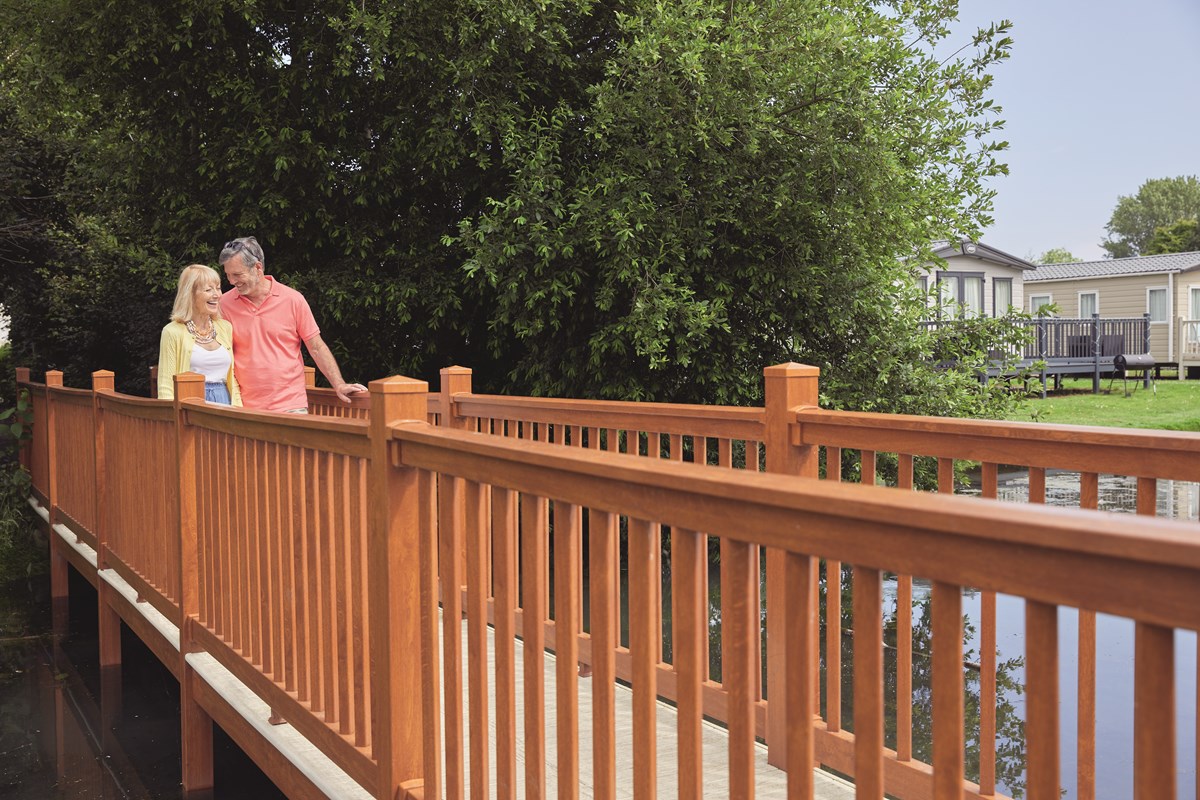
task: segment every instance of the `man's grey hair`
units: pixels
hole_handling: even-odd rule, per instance
[[[218,261],[222,266],[236,255],[240,255],[245,265],[249,266],[257,261],[263,264],[265,269],[265,257],[261,246],[254,236],[236,238],[226,243],[221,251]]]

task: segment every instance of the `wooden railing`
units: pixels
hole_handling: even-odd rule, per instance
[[[165,493],[151,518],[169,518],[170,467],[134,464],[132,454],[177,449],[177,519],[171,535],[105,511],[95,532],[100,562],[145,582],[138,590],[178,610],[184,648],[209,652],[364,786],[381,798],[402,784],[426,796],[460,797],[464,784],[517,786],[515,743],[525,747],[525,791],[545,784],[542,647],[557,654],[558,796],[578,788],[577,663],[592,669],[595,796],[611,796],[615,761],[611,689],[618,677],[634,687],[634,785],[647,792],[655,774],[654,697],[669,697],[680,710],[679,776],[695,790],[704,778],[695,740],[701,714],[725,721],[731,735],[729,777],[735,796],[750,790],[754,739],[764,738],[802,797],[815,760],[854,776],[865,796],[993,796],[995,652],[994,592],[1028,599],[1029,797],[1057,797],[1058,707],[1054,604],[1127,616],[1138,623],[1138,796],[1174,796],[1171,628],[1195,630],[1200,552],[1190,526],[1150,517],[1155,479],[1200,480],[1200,440],[1194,435],[855,414],[816,409],[816,369],[787,365],[768,369],[765,408],[731,409],[476,396],[466,370],[444,370],[440,396],[429,396],[422,382],[393,379],[373,383],[368,419],[299,418],[206,406],[199,387],[183,383],[174,403],[114,395],[100,376],[94,393],[30,383],[37,427],[27,460],[52,516],[84,538],[83,497],[106,509],[132,496]],[[912,577],[934,580],[934,764],[913,759],[911,709],[911,614],[897,613],[897,733],[892,748],[883,739],[881,574],[899,575],[897,608],[911,608]],[[983,496],[994,496],[999,465],[1024,465],[1036,504],[1048,469],[1081,470],[1082,511],[1062,511],[952,497],[954,460],[982,461]],[[984,590],[980,782],[963,784],[961,586]],[[843,564],[853,576],[853,731],[842,721],[840,615],[826,614],[825,715],[820,718],[820,586],[828,609],[841,609]],[[710,536],[721,549],[721,680],[708,675],[706,556]],[[1110,472],[1137,477],[1141,518],[1093,513],[1097,475]],[[1086,773],[1096,724],[1081,656],[1079,797],[1091,796]],[[881,462],[895,458],[895,487],[840,485],[840,468],[816,484],[822,464],[855,463],[871,484]],[[630,622],[628,646],[621,646],[617,615],[622,537],[630,572]],[[514,733],[517,686],[525,693],[523,735],[498,735],[496,761],[489,765],[487,699],[494,696],[497,731]],[[64,467],[61,460],[85,459],[83,407],[95,408],[92,492],[86,467]],[[663,660],[662,562],[667,562],[672,592],[671,660]],[[759,548],[766,548],[767,680],[762,686]],[[936,460],[939,494],[913,491],[922,457]],[[481,671],[489,623],[496,633],[496,687]],[[591,613],[584,618],[580,572],[586,533]],[[177,551],[136,542],[138,534],[177,540]],[[520,633],[525,667],[518,678],[511,654]],[[460,633],[465,623],[468,643],[465,685]],[[461,707],[462,686],[471,696],[469,719]],[[147,485],[147,469],[167,477]]]

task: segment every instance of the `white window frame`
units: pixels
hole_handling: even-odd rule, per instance
[[[1079,291],[1077,294],[1077,317],[1080,319],[1091,319],[1091,314],[1085,316],[1083,312],[1083,297],[1089,295],[1094,296],[1095,309],[1093,313],[1100,314],[1100,294],[1098,290],[1089,290],[1087,291]]]
[[[1152,315],[1150,319],[1150,324],[1155,325],[1164,325],[1169,323],[1169,290],[1167,286],[1149,286],[1146,290],[1146,312],[1152,314],[1151,295],[1154,292],[1162,292],[1162,300],[1163,318],[1158,320],[1154,319]]]
[[[1188,302],[1186,319],[1200,319],[1200,285],[1193,285],[1188,286]]]
[[[1046,293],[1044,294],[1032,294],[1028,295],[1030,314],[1034,316],[1038,316],[1038,310],[1041,306],[1053,304],[1053,297],[1052,293]],[[1035,302],[1042,298],[1046,298],[1044,302]]]

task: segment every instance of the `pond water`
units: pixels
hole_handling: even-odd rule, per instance
[[[1098,613],[1096,620],[1096,793],[1098,800],[1133,797],[1133,760],[1134,622]],[[1175,657],[1177,798],[1196,798],[1196,747],[1197,633],[1179,630],[1175,634]],[[1060,717],[1063,747],[1060,753],[1061,777],[1067,798],[1076,797],[1076,747],[1078,672],[1078,613],[1075,609],[1059,608]],[[1024,654],[1024,600],[999,594],[996,605],[998,662],[1012,664],[1010,677],[1017,685],[1024,682],[1023,665],[1013,662]],[[1157,484],[1157,516],[1195,522],[1200,518],[1200,483],[1160,480]],[[1099,478],[1099,508],[1105,511],[1134,514],[1136,510],[1136,479],[1102,474]],[[1046,504],[1077,507],[1079,500],[1079,472],[1046,471]],[[1000,475],[997,494],[1001,501],[1028,502],[1028,474],[1018,471]],[[973,623],[980,618],[980,596],[973,593],[964,596],[964,613]],[[1024,718],[1023,696],[1014,693],[1006,701]],[[963,493],[978,492],[973,486]],[[978,650],[977,640],[970,644]]]
[[[63,800],[152,800],[181,797],[179,734],[179,688],[173,676],[127,629],[123,630],[122,710],[111,725],[101,725],[101,677],[98,665],[96,591],[72,570],[69,633],[59,638],[51,634],[49,584],[45,575],[0,586],[0,796],[17,800],[41,800],[50,796]],[[285,797],[218,727],[215,731],[215,790],[190,797],[226,800],[268,800]]]

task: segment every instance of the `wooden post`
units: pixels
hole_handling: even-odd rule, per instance
[[[153,399],[158,399],[158,369],[157,365],[153,365],[149,368],[150,382],[150,388],[149,397]]]
[[[422,676],[421,618],[420,503],[418,470],[392,464],[391,426],[399,422],[426,426],[428,383],[397,376],[369,383],[371,402],[370,416],[371,460],[369,483],[368,602],[370,622],[373,740],[380,771],[377,794],[378,800],[393,800],[402,784],[411,784],[423,778],[423,740],[425,734],[422,695],[422,679],[437,680],[436,676]]]
[[[54,388],[63,386],[63,372],[51,369],[45,373],[47,446],[46,458],[47,472],[47,485],[46,490],[50,547],[50,574],[52,605],[52,628],[55,634],[66,634],[69,611],[68,586],[68,562],[58,549],[65,544],[60,542],[53,526],[58,522],[57,505],[58,496]]]
[[[305,384],[306,388],[316,388],[316,367],[304,366]]]
[[[786,631],[794,625],[812,624],[798,609],[789,609],[786,602],[786,555],[783,551],[767,549],[767,690],[768,702],[767,729],[768,763],[786,769],[788,729],[812,725],[812,720],[795,721],[791,727],[784,712],[788,672],[816,686],[815,677],[818,666],[815,658],[811,664],[788,666],[786,657],[787,647]],[[770,366],[764,370],[764,413],[767,472],[814,478],[818,476],[818,450],[816,446],[794,445],[790,436],[799,407],[818,406],[819,368],[792,363]],[[815,605],[817,560],[809,557],[806,561]],[[809,636],[816,637],[815,625]]]
[[[472,370],[461,366],[452,366],[440,370],[441,427],[448,427],[461,430],[468,428],[468,421],[459,416],[454,407],[453,395],[461,393],[470,393],[472,389]]]
[[[115,377],[113,372],[106,370],[92,372],[93,410],[95,441],[95,479],[94,510],[95,530],[97,541],[97,570],[107,569],[107,531],[104,522],[104,506],[103,499],[106,493],[107,483],[105,466],[106,444],[104,416],[99,397],[101,393],[113,394],[115,390]]]
[[[122,655],[121,648],[121,620],[112,603],[113,588],[103,579],[98,584],[98,642],[101,689],[100,705],[101,709],[102,735],[107,736],[118,719],[123,702],[121,674]],[[114,393],[114,374],[106,369],[92,372],[93,407],[95,439],[95,502],[94,515],[97,544],[97,570],[108,569],[108,527],[105,521],[104,501],[107,495],[106,448],[107,438],[104,413],[99,395]]]
[[[213,721],[195,699],[195,684],[199,679],[189,665],[186,656],[198,650],[193,629],[198,622],[199,605],[197,456],[195,430],[187,424],[187,406],[205,400],[203,375],[189,372],[173,376],[176,436],[179,471],[178,533],[180,544],[180,681],[182,781],[184,794],[211,789],[213,785]]]

